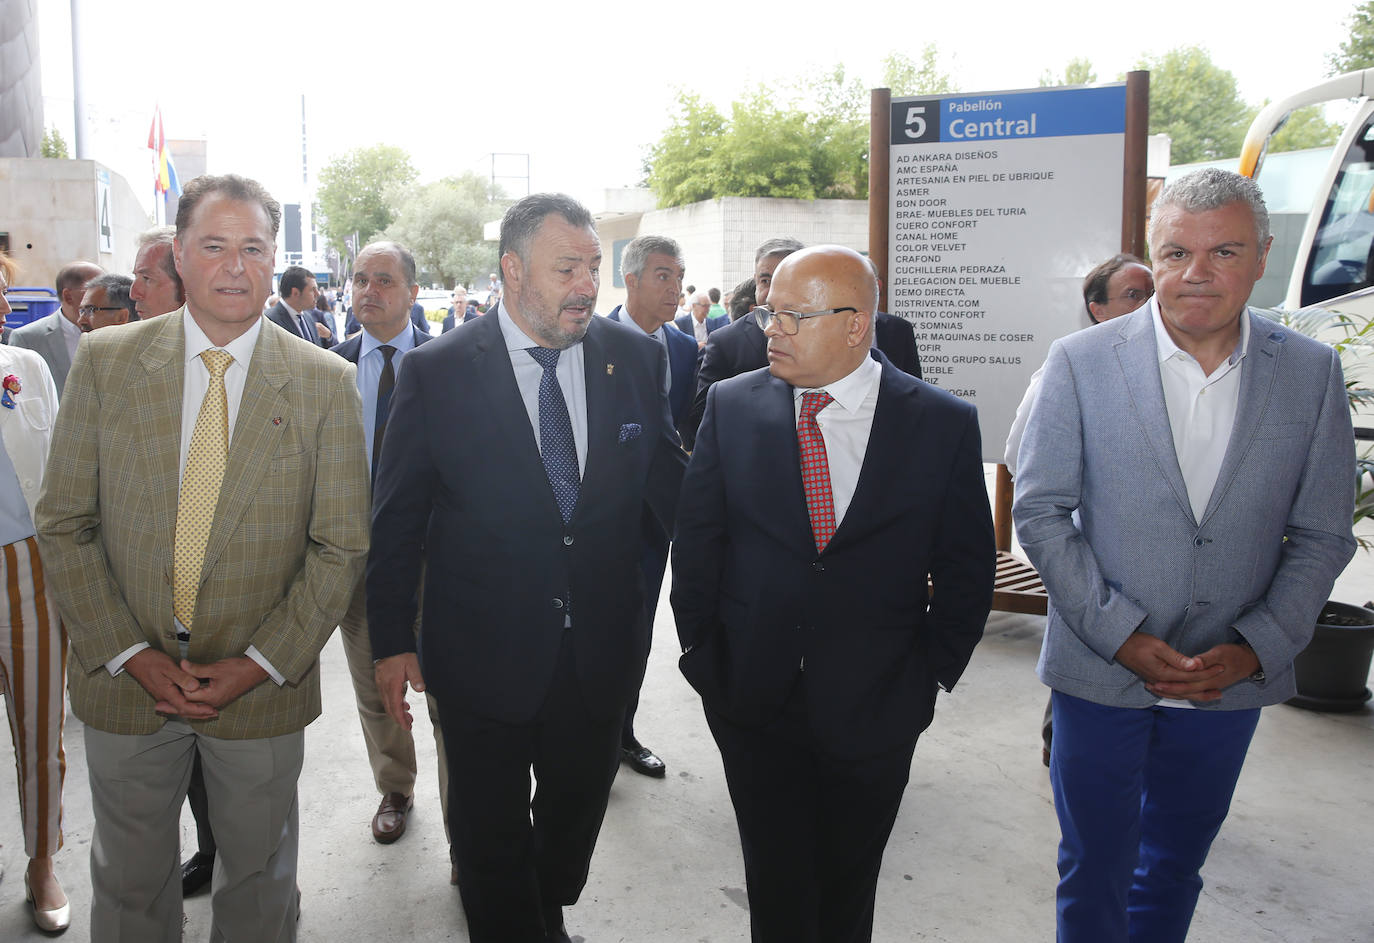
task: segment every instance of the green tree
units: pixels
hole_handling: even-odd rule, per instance
[[[381,237],[404,244],[414,255],[424,283],[440,283],[450,288],[459,283],[472,285],[479,278],[497,269],[497,247],[483,239],[483,225],[500,215],[509,203],[487,179],[471,171],[459,176],[446,178],[432,183],[415,185],[387,193],[394,205],[395,220],[381,233]]]
[[[359,248],[392,223],[396,215],[387,196],[414,182],[417,174],[406,151],[392,145],[377,145],[354,150],[332,161],[320,171],[315,217],[322,220],[320,227],[331,245],[343,255],[348,255],[348,239],[356,232],[359,238]]]
[[[838,65],[828,71],[791,84],[754,88],[731,105],[728,115],[695,94],[680,92],[673,121],[647,155],[645,180],[664,207],[729,196],[786,197],[803,199],[866,198],[868,190],[869,92],[865,85]],[[940,70],[935,46],[927,45],[916,60],[897,52],[883,59],[883,82],[897,95],[936,94],[952,90],[950,78]]]
[[[1340,45],[1337,52],[1328,56],[1329,76],[1374,67],[1374,0],[1366,0],[1356,6],[1346,21],[1346,32],[1348,36]]]
[[[48,158],[66,159],[70,157],[66,143],[60,132],[54,127],[49,127],[43,137],[41,144],[41,157]]]
[[[1168,133],[1172,141],[1171,162],[1180,164],[1234,157],[1238,155],[1252,114],[1239,95],[1234,74],[1214,64],[1206,50],[1196,46],[1186,46],[1171,50],[1158,57],[1141,59],[1136,68],[1150,71],[1150,107],[1149,134]]]
[[[1084,85],[1089,85],[1097,82],[1097,76],[1090,60],[1085,57],[1076,57],[1068,61],[1063,75],[1057,75],[1048,70],[1042,73],[1038,83],[1042,87]]]
[[[1269,152],[1274,153],[1336,144],[1342,129],[1340,125],[1325,119],[1320,107],[1315,105],[1297,109],[1291,113],[1283,128],[1274,136],[1270,143]]]
[[[891,53],[883,59],[882,86],[890,89],[893,97],[901,97],[930,94],[941,94],[955,91],[951,77],[940,68],[937,47],[932,43],[924,46],[917,61],[899,52]]]

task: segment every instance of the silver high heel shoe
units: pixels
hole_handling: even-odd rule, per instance
[[[37,908],[34,896],[31,890],[27,868],[24,874],[24,881],[26,900],[33,908],[33,918],[36,925],[40,930],[51,933],[59,933],[68,929],[70,925],[71,908],[70,901],[60,907],[50,910],[41,910]]]

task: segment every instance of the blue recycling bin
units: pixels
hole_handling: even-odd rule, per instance
[[[5,297],[12,310],[5,320],[5,327],[17,328],[42,318],[58,310],[61,302],[53,288],[16,286],[6,290]]]

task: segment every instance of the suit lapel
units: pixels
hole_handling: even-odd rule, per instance
[[[1183,513],[1192,519],[1193,515],[1174,445],[1165,402],[1153,329],[1152,305],[1146,305],[1133,314],[1122,318],[1125,323],[1115,348],[1121,373],[1121,380],[1140,423],[1142,432],[1154,455],[1159,470],[1172,491]]]
[[[274,331],[261,330],[252,356],[232,434],[223,481],[205,552],[203,573],[212,568],[225,548],[249,504],[253,500],[277,450],[281,437],[294,422],[301,422],[303,417],[293,416],[284,390],[291,377],[282,346],[286,339]]]
[[[492,311],[475,321],[473,327],[467,329],[477,337],[477,345],[471,363],[476,379],[476,387],[485,398],[485,415],[489,417],[496,441],[506,441],[512,459],[508,466],[510,473],[523,476],[526,480],[518,489],[524,493],[545,496],[548,513],[562,517],[544,468],[538,445],[538,430],[533,428],[518,385],[498,318],[509,316]]]
[[[1271,322],[1251,316],[1247,307],[1244,317],[1250,318],[1250,341],[1248,351],[1242,363],[1238,405],[1232,431],[1219,473],[1200,523],[1205,522],[1221,501],[1250,446],[1254,433],[1268,406],[1273,389],[1284,340],[1284,332]]]
[[[147,493],[151,504],[155,532],[174,536],[180,481],[179,453],[181,437],[185,343],[182,319],[186,314],[184,309],[162,317],[160,326],[138,357],[143,373],[132,375],[128,392],[137,439],[143,453]],[[163,549],[163,568],[168,581],[172,579],[173,541],[167,540]]]
[[[897,368],[883,358],[873,422],[855,490],[844,517],[827,547],[841,546],[852,540],[863,523],[881,517],[884,493],[888,483],[913,473],[906,465],[906,454],[893,444],[913,441],[915,425],[920,421],[919,388],[902,391],[896,389],[893,382]]]
[[[599,481],[600,465],[606,461],[611,449],[617,445],[619,430],[613,408],[617,400],[616,392],[618,381],[614,373],[614,366],[601,333],[593,319],[582,342],[587,421],[587,457],[582,477],[583,485],[574,514],[583,506],[586,495],[586,483]]]
[[[802,483],[793,389],[784,381],[764,371],[751,389],[752,399],[751,408],[756,412],[757,422],[754,426],[758,434],[754,454],[761,459],[758,480],[767,484],[761,489],[762,501],[777,505],[761,518],[784,530],[779,537],[786,543],[803,546],[809,554],[815,555],[815,541]]]

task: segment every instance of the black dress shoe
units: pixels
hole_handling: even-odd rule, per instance
[[[563,920],[561,906],[557,907],[546,908],[543,914],[546,928],[546,943],[571,943],[571,939],[566,930]]]
[[[646,747],[636,743],[631,746],[621,746],[621,761],[640,774],[655,778],[664,778],[666,774],[666,767],[662,760]]]
[[[213,874],[214,854],[199,851],[183,863],[181,869],[183,897],[190,897],[204,889],[210,884]]]

